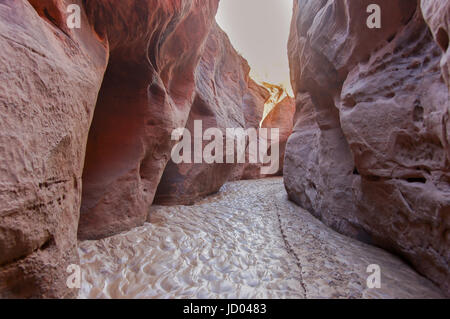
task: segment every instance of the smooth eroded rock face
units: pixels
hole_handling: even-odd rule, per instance
[[[77,229],[81,196],[81,178],[88,132],[100,86],[107,63],[107,45],[92,29],[87,23],[86,15],[82,14],[82,25],[80,29],[68,29],[64,19],[68,4],[81,4],[80,1],[49,0],[43,1],[3,0],[0,6],[0,107],[0,233],[0,298],[62,298],[75,296],[77,291],[68,289],[66,285],[67,274],[66,269],[69,265],[78,263],[77,242]]]
[[[111,46],[110,61],[100,93],[88,141],[85,169],[83,175],[83,198],[78,235],[80,239],[100,238],[144,224],[147,210],[152,203],[160,179],[169,160],[172,147],[171,134],[174,129],[185,126],[194,100],[195,86],[194,73],[199,61],[218,6],[218,0],[198,1],[136,1],[91,1],[87,0],[86,11],[99,33],[105,34]]]
[[[450,278],[450,240],[449,233],[450,189],[448,147],[448,92],[440,68],[441,52],[425,22],[417,2],[408,0],[378,1],[382,11],[382,29],[370,29],[366,27],[366,8],[372,1],[317,1],[297,0],[295,7],[289,47],[292,80],[296,97],[297,110],[294,131],[288,142],[285,163],[285,182],[290,198],[338,231],[399,253],[411,262],[417,270],[437,283],[448,293]]]
[[[66,284],[68,264],[78,264],[77,238],[100,238],[144,223],[172,147],[170,136],[173,129],[185,125],[194,99],[195,85],[194,74],[217,10],[218,1],[127,1],[5,0],[0,7],[1,61],[0,105],[3,109],[0,124],[1,153],[0,180],[0,297],[74,297],[77,290],[69,290]],[[69,4],[78,4],[81,9],[81,29],[70,29],[66,23]]]
[[[337,233],[288,200],[281,178],[269,178],[260,180],[226,183],[217,195],[208,197],[192,206],[152,207],[148,221],[144,226],[98,241],[85,241],[80,244],[80,255],[84,278],[79,297],[96,299],[123,298],[240,299],[267,298],[290,299],[319,299],[323,298],[346,299],[387,299],[444,298],[441,290],[427,279],[421,276],[401,259],[381,249],[360,242]],[[381,288],[372,290],[367,284],[367,267],[371,264],[378,264],[382,271]]]
[[[249,65],[233,48],[227,35],[221,30],[219,26],[215,25],[209,36],[205,50],[200,63],[196,71],[196,93],[186,128],[191,133],[191,150],[190,163],[185,162],[177,164],[170,160],[159,185],[155,200],[156,204],[170,205],[179,204],[192,204],[200,198],[218,191],[226,181],[241,178],[245,165],[236,163],[227,164],[225,148],[226,142],[226,130],[233,128],[245,129],[251,127],[258,127],[262,117],[265,102],[269,96],[269,92],[254,82],[249,76]],[[198,141],[202,147],[199,154],[202,155],[202,150],[206,151],[207,145],[219,138],[223,141],[224,149],[222,163],[207,163],[204,156],[200,163],[194,163],[195,144],[195,121],[201,121],[202,128],[199,133],[203,134],[213,127],[221,130],[221,137],[214,137],[209,141]]]
[[[287,96],[276,104],[264,118],[260,125],[262,129],[267,129],[267,132],[261,133],[259,134],[264,137],[267,136],[266,141],[268,149],[268,154],[271,154],[272,150],[278,149],[279,155],[277,159],[275,159],[276,163],[278,170],[271,174],[267,175],[260,169],[267,165],[260,162],[255,164],[253,163],[246,163],[242,179],[245,180],[249,180],[265,178],[273,176],[279,176],[283,175],[283,169],[286,145],[289,137],[292,132],[293,124],[293,119],[295,111],[295,102],[293,98]],[[279,134],[279,138],[275,140],[271,139],[272,129],[278,129]]]

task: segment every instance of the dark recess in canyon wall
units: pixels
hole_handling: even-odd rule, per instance
[[[289,137],[292,132],[293,122],[293,118],[295,111],[295,100],[287,95],[284,99],[274,105],[261,122],[259,126],[267,130],[267,136],[268,154],[270,154],[276,145],[280,153],[278,159],[272,158],[272,160],[276,160],[279,170],[270,175],[265,175],[261,169],[262,167],[268,164],[262,164],[261,161],[255,164],[249,162],[249,155],[247,152],[247,159],[243,175],[242,175],[241,179],[246,180],[251,180],[283,175],[283,170],[286,144]],[[272,129],[279,129],[279,139],[272,141],[270,137],[272,133]],[[262,134],[260,130],[260,137],[265,137],[266,133]]]
[[[448,44],[449,4],[445,1],[422,1],[422,7],[414,0],[377,1],[382,11],[382,29],[370,29],[366,27],[366,7],[374,1],[356,1],[296,0],[289,44],[291,77],[296,97],[296,113],[293,133],[288,142],[285,161],[285,184],[290,198],[339,232],[386,248],[403,256],[421,273],[440,285],[446,293],[450,293],[450,214],[449,113],[448,78]],[[424,20],[422,11],[430,24],[431,31]]]

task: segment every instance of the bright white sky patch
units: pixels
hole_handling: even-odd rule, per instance
[[[220,0],[219,10],[216,19],[221,28],[228,34],[233,45],[236,49],[250,64],[252,78],[261,83],[262,81],[284,86],[290,95],[292,95],[287,50],[287,46],[289,35],[293,4],[293,0]]]

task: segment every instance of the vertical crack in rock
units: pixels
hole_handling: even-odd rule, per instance
[[[283,228],[283,224],[282,223],[278,205],[275,202],[275,208],[279,225],[279,229],[286,249],[289,254],[295,259],[297,267],[299,268],[299,277],[298,279],[303,291],[304,297],[306,300],[308,297],[306,286],[303,279],[303,268],[299,257],[295,251],[290,244],[288,239]]]

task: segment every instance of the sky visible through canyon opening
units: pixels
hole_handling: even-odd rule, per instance
[[[251,68],[250,76],[259,83],[266,82],[277,85],[281,85],[285,88],[289,95],[293,96],[290,80],[290,75],[287,48],[292,14],[293,0],[221,0],[216,19],[221,28],[227,33],[234,47],[248,62]]]

